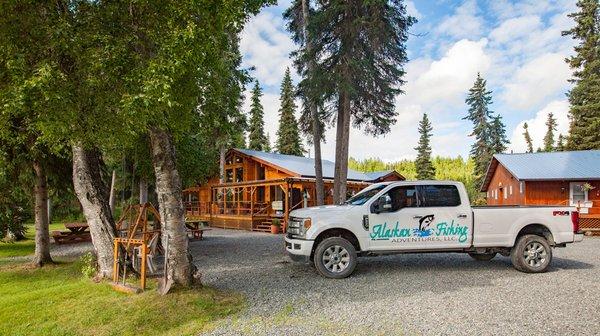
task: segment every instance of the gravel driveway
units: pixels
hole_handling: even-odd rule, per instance
[[[500,256],[489,262],[478,262],[463,254],[415,254],[361,258],[353,276],[343,280],[331,280],[320,277],[312,267],[289,262],[283,250],[283,236],[258,233],[214,229],[206,233],[205,240],[191,243],[191,247],[196,263],[203,272],[203,283],[222,289],[245,293],[248,301],[248,308],[238,316],[220,322],[212,335],[318,335],[337,334],[386,335],[415,334],[520,335],[526,333],[600,335],[600,238],[587,238],[581,243],[554,250],[554,260],[549,272],[542,274],[523,274],[513,269],[508,258]]]

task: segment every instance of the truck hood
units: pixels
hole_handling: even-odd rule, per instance
[[[354,207],[355,206],[349,205],[323,205],[325,206],[320,206],[305,208],[294,210],[290,213],[290,217],[309,218],[313,218],[319,216],[331,216],[336,214],[345,212]]]

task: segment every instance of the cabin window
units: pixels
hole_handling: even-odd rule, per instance
[[[519,182],[519,191],[522,195],[524,192],[524,182]]]
[[[513,190],[512,185],[509,185],[509,194],[512,195],[513,194]]]
[[[503,188],[503,192],[502,195],[503,193],[503,198],[506,199],[507,199],[508,195],[508,190],[504,189]]]
[[[257,180],[264,180],[266,176],[265,175],[265,168],[266,167],[258,165],[260,166],[257,166]]]
[[[234,161],[235,159],[235,163],[242,163],[242,161],[243,161],[241,157],[237,156],[235,156]]]
[[[243,168],[237,168],[235,171],[235,181],[238,182],[242,182],[243,180]]]
[[[226,170],[225,179],[227,183],[233,182],[233,169],[228,169]]]
[[[578,203],[582,203],[588,201],[588,191],[584,189],[584,182],[571,182],[570,185],[570,205],[572,206],[576,206],[580,204]]]
[[[497,201],[498,197],[498,189],[494,189],[494,199],[496,199]]]

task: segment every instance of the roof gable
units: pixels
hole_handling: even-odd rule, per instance
[[[600,179],[600,150],[549,152],[537,153],[501,154],[495,154],[489,166],[481,190],[486,191],[498,164],[504,166],[516,179],[524,181],[560,180],[596,180]]]
[[[297,156],[243,149],[234,149],[234,150],[246,155],[271,164],[286,171],[292,172],[301,177],[315,177],[314,160],[313,158],[309,158]],[[388,171],[368,173],[362,173],[348,168],[348,180],[357,181],[374,181],[381,177],[386,176],[395,171]],[[334,162],[327,160],[322,160],[323,172],[323,177],[327,179],[333,179],[335,166]],[[400,174],[396,173],[399,176],[403,178]]]

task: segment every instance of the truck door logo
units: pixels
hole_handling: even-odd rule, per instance
[[[435,223],[435,216],[432,214],[420,217],[417,227],[412,229],[401,226],[399,221],[391,225],[385,223],[373,225],[370,234],[371,240],[390,240],[397,243],[410,242],[441,241],[456,241],[463,243],[467,241],[468,237],[468,226],[461,225],[453,220],[449,223],[444,221],[444,222]]]
[[[418,228],[413,230],[413,234],[418,237],[428,237],[432,235],[433,231],[430,227],[433,222],[435,218],[433,214],[429,215],[427,215],[420,218],[419,222],[419,226]]]

